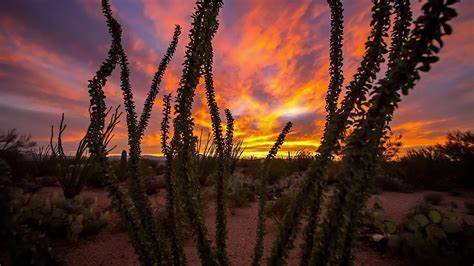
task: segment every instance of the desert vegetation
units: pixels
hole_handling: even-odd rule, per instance
[[[182,28],[176,25],[171,41],[153,77],[142,111],[138,113],[130,78],[129,59],[122,43],[122,27],[114,15],[108,0],[102,0],[103,13],[111,38],[108,54],[88,84],[90,123],[73,156],[66,155],[62,145],[62,135],[66,130],[64,113],[57,129],[51,127],[50,146],[38,148],[31,138],[12,130],[0,135],[0,206],[2,249],[9,250],[1,254],[7,264],[57,265],[69,260],[57,254],[55,246],[80,244],[82,238],[97,237],[113,225],[117,234],[126,234],[133,263],[143,265],[225,265],[242,263],[256,265],[351,265],[360,260],[360,246],[366,246],[376,254],[390,254],[390,261],[425,264],[456,265],[472,264],[474,251],[474,228],[472,224],[472,169],[474,157],[474,135],[468,131],[449,131],[446,143],[400,153],[403,137],[391,132],[390,123],[403,95],[408,95],[425,72],[429,72],[452,29],[449,23],[457,14],[453,0],[427,0],[417,18],[413,19],[409,0],[374,0],[369,33],[361,63],[348,85],[344,89],[343,57],[344,19],[342,1],[328,0],[331,16],[329,83],[325,100],[326,118],[321,144],[316,151],[301,150],[295,153],[278,154],[294,124],[287,122],[265,158],[243,158],[244,141],[234,137],[234,118],[230,109],[224,109],[225,122],[217,102],[213,73],[213,39],[219,27],[219,15],[223,0],[204,0],[196,2],[178,89],[176,95],[164,94],[161,127],[162,160],[150,160],[141,155],[142,144],[166,69],[176,51]],[[204,81],[206,98],[212,129],[206,139],[203,131],[196,137],[192,109],[199,79]],[[391,217],[380,199],[392,192],[411,193],[417,197],[403,219]],[[233,238],[238,210],[244,208],[255,210],[247,219],[254,221],[245,242],[247,257],[236,257],[232,249],[241,240]],[[115,70],[119,71],[124,110],[108,106],[105,85]],[[109,157],[114,130],[123,118],[127,130],[128,150],[122,151],[119,161]],[[446,207],[451,200],[463,202]]]

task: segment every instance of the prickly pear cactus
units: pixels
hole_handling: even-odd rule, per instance
[[[391,218],[385,215],[383,208],[382,208],[378,198],[376,198],[372,209],[368,208],[363,210],[363,223],[365,226],[370,228],[372,232],[374,232],[372,239],[377,242],[381,240],[386,238],[397,231],[397,223]]]
[[[66,238],[70,241],[77,241],[80,235],[94,233],[107,224],[108,214],[97,210],[95,199],[88,198],[76,197],[72,199],[66,199],[62,196],[55,195],[45,199],[36,195],[25,194],[18,190],[13,196],[11,203],[11,207],[14,211],[14,220],[20,224],[24,223],[33,228],[41,231],[52,237],[61,238]]]
[[[431,265],[463,265],[473,261],[474,257],[474,227],[467,224],[458,217],[453,212],[444,213],[437,209],[428,205],[423,204],[415,207],[413,211],[408,214],[404,222],[400,228],[399,234],[389,236],[388,246],[396,252],[418,264]]]

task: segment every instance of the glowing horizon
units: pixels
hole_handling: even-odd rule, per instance
[[[286,121],[292,121],[294,126],[278,156],[286,156],[287,152],[304,149],[313,153],[319,144],[325,119],[324,99],[328,81],[329,11],[326,1],[253,0],[225,1],[220,17],[220,27],[214,42],[215,57],[214,72],[217,101],[221,110],[228,107],[235,117],[235,138],[244,139],[245,156],[264,157]],[[16,128],[20,134],[30,134],[41,146],[49,141],[50,125],[57,126],[64,111],[68,127],[64,136],[65,147],[69,152],[73,151],[88,125],[88,105],[87,82],[93,75],[105,56],[110,42],[99,1],[79,0],[34,2],[22,0],[10,3],[0,2],[0,122],[3,130]],[[416,88],[403,100],[391,126],[394,132],[402,133],[404,148],[413,148],[442,142],[449,130],[474,130],[474,66],[472,25],[474,25],[474,7],[465,1],[456,5],[460,16],[453,20],[454,34],[446,38],[445,46],[440,54],[440,60],[429,73],[424,73]],[[114,0],[113,7],[124,29],[124,44],[130,60],[132,73],[132,86],[137,107],[140,112],[154,72],[171,38],[175,24],[181,24],[183,31],[177,51],[165,75],[142,146],[143,154],[160,155],[161,94],[176,92],[181,73],[181,68],[194,1],[140,0],[136,1]],[[346,84],[350,82],[364,52],[364,46],[369,30],[371,1],[345,2],[344,72]],[[193,111],[196,135],[202,129],[211,130],[202,82],[197,88]],[[117,70],[105,88],[109,107],[122,104]],[[118,154],[128,146],[124,122],[118,126],[112,145],[118,145],[112,154]],[[415,0],[412,7],[416,17],[422,4]]]

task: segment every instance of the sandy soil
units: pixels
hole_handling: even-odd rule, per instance
[[[113,213],[111,220],[108,226],[95,235],[86,237],[74,244],[63,242],[54,243],[54,247],[65,260],[68,265],[139,265],[134,251],[129,242],[127,233],[122,230],[118,230],[118,217]],[[235,209],[228,213],[228,250],[232,265],[250,265],[256,233],[258,207],[256,202],[247,207]],[[423,199],[423,195],[430,191],[424,191],[410,194],[390,192],[372,196],[368,204],[372,205],[375,197],[379,198],[386,214],[401,223],[408,211]],[[391,255],[360,247],[356,253],[356,265],[400,265],[398,259]],[[474,217],[466,215],[463,202],[468,199],[474,199],[474,192],[466,192],[461,196],[455,197],[443,192],[444,198],[440,208],[446,211],[451,208],[451,201],[458,205],[456,211],[460,216],[465,216],[470,223],[474,223]],[[264,245],[265,246],[264,257],[268,255],[272,243],[276,236],[278,229],[278,222],[272,219],[267,219],[267,232]],[[81,195],[97,199],[98,206],[103,209],[110,209],[110,201],[105,192],[98,190],[85,190]],[[193,239],[189,239],[184,242],[189,265],[200,265]],[[207,219],[207,223],[211,236],[214,237],[214,214],[213,205],[209,204],[205,212]],[[164,208],[164,190],[151,198],[153,205],[158,208]],[[298,251],[296,247],[290,254],[289,265],[298,265]],[[59,188],[45,188],[39,192],[44,196],[60,192]],[[300,240],[294,245],[298,247]]]

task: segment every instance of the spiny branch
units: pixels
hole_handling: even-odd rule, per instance
[[[138,130],[141,139],[146,128],[151,115],[152,108],[159,90],[159,87],[166,69],[174,54],[178,43],[178,39],[181,33],[181,27],[176,24],[172,40],[165,54],[160,63],[157,71],[154,76],[151,87],[148,93],[140,119]]]
[[[269,162],[276,157],[278,151],[283,144],[286,136],[289,132],[292,126],[292,122],[288,122],[280,133],[265,159],[259,187],[259,204],[258,221],[257,228],[256,245],[255,243],[252,265],[256,266],[260,264],[261,257],[263,256],[263,243],[265,232],[265,212],[267,192],[267,186],[268,172]]]
[[[372,26],[371,33],[366,44],[366,51],[357,72],[354,76],[354,80],[349,84],[346,95],[339,110],[332,120],[328,121],[324,134],[315,159],[310,165],[304,177],[304,181],[300,190],[297,194],[295,202],[289,208],[280,227],[278,236],[272,247],[272,252],[268,264],[271,265],[281,265],[286,259],[288,254],[287,251],[292,247],[295,234],[299,229],[299,224],[301,215],[311,202],[318,204],[322,201],[323,191],[326,185],[324,172],[332,157],[333,152],[337,149],[338,141],[342,136],[348,124],[348,120],[356,103],[360,103],[366,98],[365,94],[370,85],[373,80],[380,69],[380,65],[383,61],[383,54],[387,52],[383,37],[388,28],[389,24],[390,6],[387,0],[375,0],[372,10]]]

